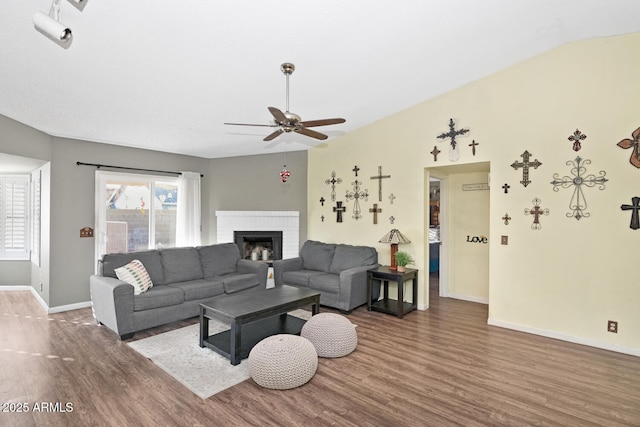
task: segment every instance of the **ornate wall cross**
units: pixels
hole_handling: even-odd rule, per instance
[[[319,200],[322,206],[324,206],[325,199],[323,198],[325,197],[321,197]]]
[[[576,130],[572,135],[571,134],[568,138],[569,141],[573,142],[573,147],[572,145],[573,150],[577,152],[581,149],[581,141],[583,141],[587,136],[577,129]]]
[[[630,205],[625,204],[621,205],[621,210],[632,210],[631,222],[630,223],[630,228],[636,230],[640,228],[640,219],[639,215],[640,205],[640,197],[632,197],[632,204]]]
[[[548,216],[550,211],[546,208],[544,209],[540,208],[541,199],[537,198],[533,198],[532,202],[534,206],[533,208],[525,208],[524,212],[526,216],[527,215],[533,215],[534,219],[533,223],[531,227],[532,230],[539,230],[542,228],[539,219],[541,215]]]
[[[506,183],[501,187],[504,189],[504,193],[506,194],[508,193],[508,189],[511,187]]]
[[[437,162],[437,158],[439,153],[441,153],[441,150],[438,149],[437,146],[434,146],[434,149],[429,153],[432,154],[434,157],[434,162]]]
[[[394,216],[390,216],[389,219],[390,223],[393,224],[394,224],[395,218]]]
[[[378,207],[377,203],[373,203],[373,208],[370,208],[368,212],[373,213],[373,224],[377,224],[378,217],[377,214],[382,212],[382,209]]]
[[[513,219],[507,214],[509,213],[505,213],[505,215],[501,218],[504,222],[505,225],[508,225],[510,220]]]
[[[355,174],[356,178],[358,176],[358,172],[360,169],[356,164],[352,170]]]
[[[520,182],[525,187],[531,182],[529,179],[529,168],[532,167],[535,169],[542,164],[536,158],[532,163],[530,160],[531,152],[530,154],[526,149],[521,156],[523,159],[522,163],[515,161],[511,166],[516,170],[522,167],[523,171],[523,177]]]
[[[361,214],[361,210],[359,202],[359,199],[368,200],[368,190],[360,190],[360,186],[363,182],[356,180],[350,184],[353,185],[353,191],[351,192],[347,191],[345,197],[350,200],[354,200],[353,214],[352,217],[353,219],[357,220],[362,218]]]
[[[340,223],[344,222],[343,221],[342,213],[346,211],[346,207],[342,205],[343,201],[337,201],[335,207],[333,207],[333,211],[336,212],[336,222]]]
[[[331,178],[325,180],[325,184],[330,185],[331,185],[331,201],[335,201],[336,196],[335,189],[335,185],[338,184],[342,183],[342,179],[340,178],[336,178],[336,172],[332,170],[331,177]]]
[[[554,173],[552,182],[553,190],[557,192],[561,188],[575,187],[569,204],[569,208],[572,212],[566,214],[567,217],[574,217],[578,220],[584,217],[589,217],[590,213],[586,212],[587,204],[582,188],[585,187],[593,187],[598,185],[600,190],[605,189],[605,184],[608,180],[604,171],[600,171],[598,178],[593,174],[585,175],[586,171],[585,165],[589,165],[592,162],[589,160],[583,160],[579,155],[575,160],[566,162],[566,165],[573,166],[570,172],[573,176],[565,176],[560,178],[558,174]]]
[[[469,132],[469,129],[463,129],[455,130],[455,125],[454,120],[450,117],[449,126],[449,132],[443,133],[436,138],[440,139],[444,139],[449,138],[450,140],[449,159],[452,161],[457,161],[459,158],[459,151],[457,142],[455,138],[459,135],[463,135]]]
[[[632,139],[624,139],[620,141],[617,145],[622,148],[626,149],[633,148],[632,153],[630,157],[630,163],[637,168],[640,168],[640,127],[632,132]]]
[[[381,203],[382,199],[382,179],[392,178],[391,177],[390,175],[382,175],[382,166],[378,166],[378,174],[379,175],[370,177],[370,179],[376,179],[378,180],[379,194],[379,200]]]

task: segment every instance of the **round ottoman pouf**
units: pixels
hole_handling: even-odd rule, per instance
[[[341,315],[333,313],[320,313],[311,317],[303,326],[301,332],[301,336],[309,340],[315,347],[319,357],[333,358],[345,356],[354,351],[357,346],[357,335],[355,326],[345,317]]]
[[[248,356],[248,364],[251,377],[260,386],[272,389],[291,389],[307,383],[314,375],[317,369],[318,357],[314,346],[310,341],[300,336],[288,334],[280,334],[265,338],[253,347]]]

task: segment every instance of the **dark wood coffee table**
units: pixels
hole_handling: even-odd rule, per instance
[[[269,336],[282,333],[293,334],[299,334],[305,320],[286,314],[290,311],[312,305],[312,316],[319,312],[320,293],[312,290],[283,285],[260,292],[241,293],[217,298],[200,304],[200,347],[207,347],[230,359],[232,366],[240,363],[242,359],[247,357],[251,349],[260,341]],[[209,319],[215,319],[229,325],[232,329],[208,336]]]

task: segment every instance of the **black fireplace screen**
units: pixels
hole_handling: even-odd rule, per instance
[[[245,259],[262,260],[269,260],[269,261],[282,259],[282,231],[234,231],[234,239],[240,251],[241,258]]]

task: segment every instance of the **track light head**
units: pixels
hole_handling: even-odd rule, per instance
[[[63,43],[67,43],[71,39],[72,35],[71,29],[62,24],[58,21],[50,16],[42,12],[36,12],[33,17],[33,22],[36,29],[55,40]]]

